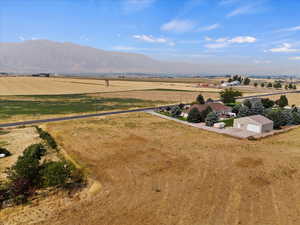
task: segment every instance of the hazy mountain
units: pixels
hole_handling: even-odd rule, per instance
[[[188,72],[183,69],[173,68],[181,66],[179,64],[162,62],[141,54],[126,53],[120,52],[106,51],[90,47],[82,46],[71,43],[62,43],[45,40],[33,40],[17,43],[0,43],[0,71],[13,72],[24,72],[28,73],[35,72],[65,72],[69,73],[100,72]]]

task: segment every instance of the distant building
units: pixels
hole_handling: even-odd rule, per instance
[[[36,74],[32,74],[32,77],[50,77],[51,74],[49,73],[40,73]]]
[[[274,122],[263,116],[259,115],[256,115],[252,116],[239,118],[234,120],[234,128],[236,128],[244,130],[249,131],[260,134],[269,132],[273,130]]]
[[[239,86],[241,83],[238,81],[234,81],[232,82],[225,82],[221,84],[221,87],[226,87],[235,86]]]

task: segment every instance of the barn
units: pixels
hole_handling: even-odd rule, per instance
[[[244,130],[249,131],[260,134],[269,132],[273,130],[274,122],[265,117],[260,115],[255,115],[253,116],[239,118],[234,120],[234,128],[236,128]]]

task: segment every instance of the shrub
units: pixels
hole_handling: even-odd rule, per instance
[[[274,111],[276,110],[266,110],[265,112],[265,116],[274,122],[274,129],[280,129],[282,125],[282,123],[281,112],[278,110]]]
[[[243,105],[249,107],[247,108],[251,109],[252,105],[251,101],[248,99],[247,99],[243,101]]]
[[[240,108],[243,106],[240,104],[236,104],[234,107],[233,105],[232,112],[238,114],[240,110]]]
[[[12,198],[15,204],[22,204],[26,202],[28,197],[34,192],[34,189],[32,184],[30,180],[26,178],[22,178],[20,177],[13,181],[12,182],[9,187],[9,192],[10,198]]]
[[[189,111],[187,119],[188,122],[197,123],[201,122],[201,115],[198,109],[197,108],[193,108]]]
[[[61,161],[57,162],[51,162],[47,162],[46,163],[42,165],[42,170],[41,168],[40,174],[41,178],[42,186],[46,187],[57,186],[61,186],[65,184],[68,178],[70,178],[70,176],[71,172],[69,167],[66,162]]]
[[[11,156],[11,154],[7,149],[3,148],[0,147],[0,154],[4,154],[7,158],[7,156]]]
[[[294,112],[292,113],[293,117],[293,122],[295,125],[299,125],[300,123],[300,113],[298,112]]]
[[[216,113],[214,112],[210,112],[207,116],[205,120],[206,126],[210,126],[211,127],[216,123],[217,123],[219,119]]]
[[[252,115],[262,115],[265,109],[262,103],[260,102],[256,102],[253,104],[252,105],[250,112]]]
[[[205,122],[206,117],[207,117],[210,112],[214,112],[213,111],[212,109],[209,105],[206,109],[201,112],[200,111],[201,118],[201,122]]]

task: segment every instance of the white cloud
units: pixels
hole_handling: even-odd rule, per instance
[[[138,40],[150,43],[163,43],[167,44],[171,46],[174,46],[175,44],[174,42],[167,40],[169,39],[163,38],[156,38],[151,35],[146,35],[142,34],[144,35],[133,35],[133,38],[138,39]]]
[[[135,12],[143,10],[151,6],[157,0],[125,0],[123,6],[124,11],[128,13],[131,12]]]
[[[234,43],[240,43],[238,44],[247,43],[252,43],[256,42],[257,39],[255,37],[247,36],[239,36],[234,38],[230,40],[229,41],[229,42]]]
[[[183,32],[192,31],[190,30],[194,29],[196,24],[192,21],[188,20],[180,20],[174,19],[176,20],[172,20],[166,23],[161,26],[161,30],[165,31],[169,31],[180,32],[180,33]]]
[[[294,26],[296,27],[292,27],[279,30],[276,32],[287,32],[300,31],[300,26]]]
[[[228,15],[227,13],[227,17],[231,17],[239,15],[246,14],[250,13],[254,11],[254,7],[250,5],[245,5],[247,6],[242,6],[238,8],[237,8],[229,13]]]
[[[293,57],[288,58],[291,60],[300,60],[300,56],[297,56]]]
[[[220,24],[212,24],[212,25],[204,27],[201,27],[196,30],[198,31],[209,31],[217,29],[220,27]]]
[[[206,44],[205,47],[210,48],[222,48],[227,47],[232,44],[239,44],[250,43],[254,43],[258,40],[254,37],[248,36],[239,36],[230,39],[225,37],[224,38],[220,38],[216,39],[215,40],[209,37],[205,37],[205,40],[209,42],[213,42],[215,43]]]
[[[280,47],[276,48],[269,49],[270,52],[278,53],[282,52],[280,53],[283,53],[298,52],[299,50],[300,49],[296,49],[292,48],[292,45],[288,43],[283,43]]]

